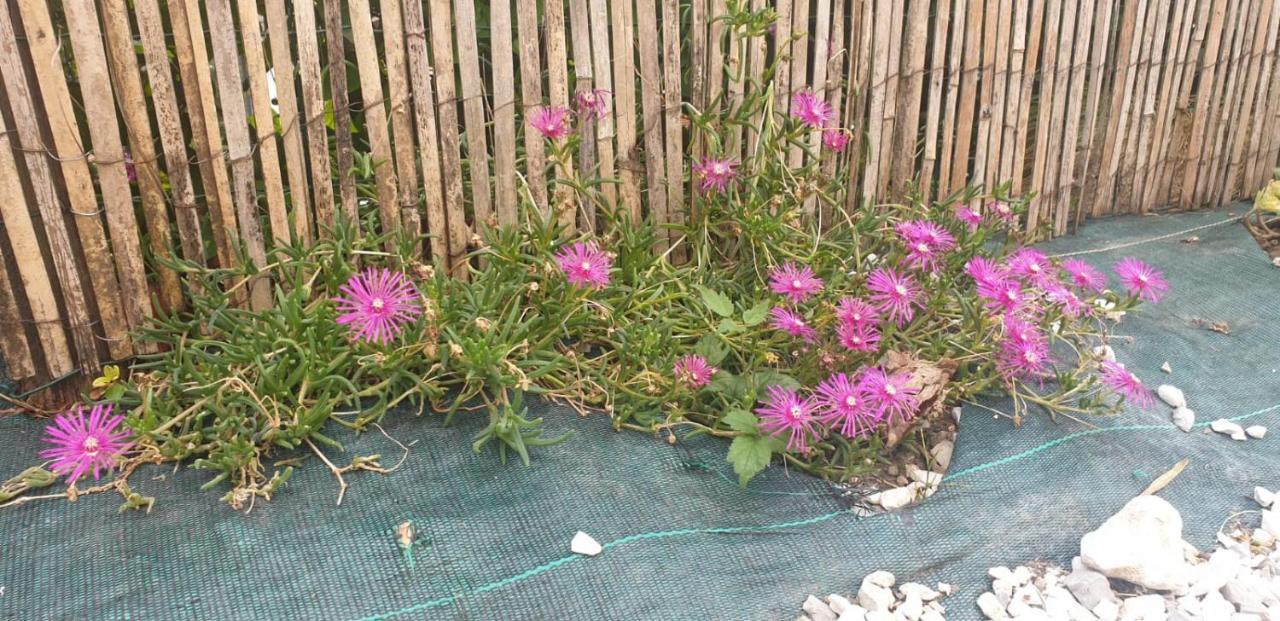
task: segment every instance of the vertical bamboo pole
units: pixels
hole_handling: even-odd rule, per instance
[[[521,76],[521,117],[522,121],[537,107],[543,105],[542,80],[538,28],[537,3],[517,1],[517,9],[520,70]],[[525,123],[524,132],[526,179],[532,201],[543,216],[549,218],[551,213],[547,194],[545,145],[542,136]],[[629,9],[621,6],[614,8],[621,13],[629,13]]]
[[[889,185],[896,142],[896,132],[900,129],[897,124],[899,93],[902,65],[902,46],[905,16],[905,4],[896,0],[892,5],[892,11],[888,17],[890,24],[890,32],[888,40],[888,73],[885,85],[885,94],[886,104],[884,108],[882,139],[879,145],[880,151],[878,177],[876,196],[881,199],[889,197]]]
[[[1080,0],[1065,0],[1059,28],[1060,34],[1057,57],[1057,68],[1053,77],[1055,81],[1048,152],[1050,158],[1044,164],[1046,170],[1044,190],[1047,194],[1043,214],[1055,233],[1059,224],[1065,229],[1065,212],[1069,207],[1071,178],[1061,178],[1060,173],[1067,169],[1062,160],[1074,158],[1074,145],[1064,139],[1067,110],[1067,102],[1080,100],[1070,89],[1070,79],[1073,72],[1073,40],[1077,39],[1075,28],[1077,16],[1080,12]],[[1061,196],[1065,190],[1068,199],[1064,202]]]
[[[1047,184],[1050,167],[1050,132],[1054,129],[1052,111],[1055,102],[1058,70],[1057,59],[1060,40],[1060,29],[1063,0],[1047,0],[1043,44],[1044,49],[1037,112],[1035,154],[1032,163],[1032,183],[1030,189],[1037,194],[1030,204],[1027,217],[1026,230],[1031,231],[1036,229],[1046,212],[1047,193],[1051,191]]]
[[[358,200],[354,177],[354,149],[351,134],[352,125],[350,111],[342,0],[324,0],[326,53],[328,65],[331,103],[334,128],[335,156],[340,208],[344,218],[354,226],[358,223]],[[294,5],[305,4],[300,1]]]
[[[680,27],[679,6],[677,0],[662,0],[663,19],[662,24],[663,66],[663,104],[665,120],[667,219],[666,224],[684,224],[687,215],[684,208],[683,183],[683,136],[681,120]],[[665,233],[672,244],[680,237],[675,229],[669,229]],[[672,258],[678,261],[683,259],[684,248],[679,248]]]
[[[1030,133],[1030,115],[1033,104],[1040,105],[1032,99],[1033,87],[1039,74],[1041,45],[1044,24],[1045,0],[1032,0],[1030,10],[1030,32],[1027,39],[1028,43],[1022,74],[1019,97],[1020,102],[1013,149],[1011,194],[1015,196],[1023,195],[1027,164],[1026,159],[1027,146]],[[1036,161],[1032,159],[1032,168]]]
[[[569,23],[574,74],[573,89],[576,97],[588,95],[596,88],[591,43],[589,14],[587,4],[588,0],[569,0]],[[594,115],[579,110],[578,118],[579,138],[579,167],[584,178],[590,179],[597,177],[597,124]],[[596,224],[595,200],[581,201],[580,214],[582,220],[581,227],[588,232],[594,232]]]
[[[596,120],[596,149],[599,160],[598,176],[602,179],[612,180],[617,178],[614,146],[617,135],[615,120],[617,101],[610,63],[609,9],[606,0],[590,0],[590,40],[593,56],[593,76],[596,87],[606,92],[611,99],[611,108],[607,110],[603,117]],[[615,183],[606,183],[601,190],[605,204],[611,208],[618,207],[618,192]]]
[[[417,238],[422,232],[418,167],[415,150],[414,111],[406,55],[406,38],[401,0],[380,0],[382,34],[390,109],[391,135],[397,191],[397,220],[384,224],[389,228],[401,226],[408,235]],[[421,253],[421,246],[414,244],[415,255]],[[405,0],[406,4],[421,0]],[[390,161],[383,166],[392,167]]]
[[[8,260],[3,251],[0,251],[0,329],[0,353],[5,361],[6,374],[10,379],[19,380],[30,378],[36,374],[36,369],[26,335],[22,327],[23,321],[18,308],[18,300],[21,296],[20,292],[14,288],[8,273]]]
[[[1094,15],[1093,43],[1090,50],[1091,82],[1087,95],[1084,157],[1080,174],[1080,203],[1075,224],[1078,226],[1083,220],[1085,214],[1093,210],[1089,202],[1091,196],[1096,197],[1096,175],[1090,175],[1089,170],[1095,159],[1094,142],[1096,138],[1099,116],[1100,101],[1107,82],[1105,69],[1111,31],[1110,25],[1114,0],[1098,0]]]
[[[659,65],[657,10],[654,0],[636,0],[636,24],[639,35],[639,54],[641,75],[642,131],[644,136],[645,166],[647,177],[648,200],[650,220],[656,226],[664,225],[670,221],[667,202],[666,175],[664,158],[662,94],[661,71]],[[665,252],[668,247],[667,235],[659,234],[655,243],[655,252]]]
[[[0,73],[3,77],[7,101],[11,107],[18,142],[34,194],[37,210],[47,238],[50,256],[61,293],[72,347],[82,371],[94,371],[100,367],[96,343],[89,316],[89,303],[84,290],[54,182],[53,174],[47,162],[37,114],[19,55],[16,36],[8,9],[0,12]],[[49,287],[50,277],[33,271],[36,254],[27,249],[22,255],[28,259],[22,276]],[[10,236],[22,233],[22,218],[9,212],[18,201],[5,201],[4,220]],[[94,272],[86,274],[96,287],[94,293],[98,296],[119,294],[115,290],[105,291],[105,283],[93,280]],[[57,357],[56,344],[52,344],[53,358],[47,358],[47,365],[70,368],[71,362]],[[34,52],[44,41],[51,30],[45,29],[41,38],[28,36],[28,44]],[[8,130],[0,127],[0,150],[8,154]],[[81,238],[85,237],[87,217],[81,216],[76,221]],[[112,320],[123,328],[123,319],[118,310]],[[109,259],[102,257],[98,266],[110,269]],[[105,323],[104,304],[98,304],[99,316]],[[5,185],[17,185],[17,171]],[[42,311],[47,320],[52,309],[45,305]],[[26,243],[35,242],[35,236],[26,235]],[[41,338],[56,339],[50,332]],[[12,244],[16,253],[22,247],[18,244]],[[97,236],[103,236],[100,226],[96,230]],[[116,301],[116,297],[109,297],[107,303]],[[121,341],[111,341],[119,348]],[[92,271],[94,263],[87,262]]]
[[[1133,85],[1136,78],[1136,66],[1140,45],[1134,38],[1135,28],[1145,20],[1146,0],[1137,0],[1126,5],[1120,27],[1115,59],[1116,71],[1112,84],[1112,100],[1109,110],[1110,114],[1098,171],[1101,178],[1093,200],[1093,215],[1097,216],[1114,210],[1113,203],[1122,148],[1128,120]]]
[[[303,135],[305,130],[299,114],[295,69],[285,2],[267,2],[265,6],[267,27],[270,38],[272,72],[276,85],[276,104],[278,109],[291,209],[290,213],[293,219],[293,240],[305,243],[312,241],[311,222],[309,203],[310,189],[308,183]]]
[[[1055,209],[1054,234],[1058,236],[1066,233],[1071,214],[1073,189],[1080,185],[1074,174],[1079,152],[1079,129],[1084,98],[1078,94],[1086,91],[1086,76],[1093,24],[1091,18],[1094,14],[1095,0],[1081,0],[1077,11],[1076,28],[1070,73],[1070,92],[1074,94],[1068,98],[1066,113],[1066,123],[1061,152],[1057,202]]]
[[[496,223],[493,219],[493,200],[490,185],[488,140],[486,135],[485,98],[484,86],[480,71],[480,54],[476,36],[477,31],[474,0],[455,0],[455,21],[457,33],[458,58],[467,146],[467,159],[472,191],[471,195],[474,218],[474,230],[478,232]]]
[[[890,55],[887,47],[892,43],[890,39],[890,21],[887,17],[891,11],[892,0],[876,0],[874,23],[874,41],[871,54],[873,65],[870,76],[870,98],[867,127],[869,153],[864,174],[862,192],[864,197],[874,201],[880,197],[878,190],[880,183],[879,177],[880,161],[883,152],[881,143],[885,139],[883,119],[886,107],[886,80],[889,70]]]
[[[913,0],[906,15],[905,38],[903,56],[904,75],[901,81],[902,89],[898,99],[900,108],[898,115],[901,120],[896,138],[897,143],[890,175],[894,186],[892,196],[905,197],[909,185],[917,176],[916,154],[921,151],[919,126],[925,74],[930,2],[926,0]],[[920,178],[921,190],[925,190],[927,179]]]
[[[616,120],[618,164],[620,181],[619,188],[620,199],[633,222],[639,223],[642,213],[639,177],[637,173],[639,167],[636,137],[635,57],[633,0],[622,0],[611,4],[610,9],[615,94],[614,107]]]
[[[1007,79],[1003,83],[1005,102],[998,172],[995,178],[997,182],[1010,182],[1012,188],[1014,178],[1022,176],[1022,170],[1015,170],[1015,151],[1018,147],[1019,122],[1023,106],[1030,107],[1030,102],[1021,99],[1027,48],[1027,14],[1030,2],[1024,1],[1014,1],[1011,29],[1011,52],[1007,69],[1008,73]]]
[[[565,31],[564,0],[544,0],[544,34],[546,42],[547,68],[550,101],[553,106],[569,107],[566,40]],[[557,214],[560,224],[570,232],[574,231],[576,226],[577,202],[573,190],[567,185],[557,184],[554,190],[555,204],[553,212]],[[571,154],[566,153],[557,167],[557,177],[571,179],[574,174],[574,165]]]
[[[447,269],[449,265],[449,234],[445,212],[445,183],[442,178],[441,161],[441,152],[436,121],[436,100],[431,80],[432,69],[427,49],[427,35],[422,2],[414,0],[404,4],[402,13],[405,21],[406,48],[411,88],[413,93],[415,122],[422,169],[424,199],[431,257]],[[515,149],[513,144],[509,155],[514,159]],[[508,113],[514,112],[508,107]]]
[[[395,161],[388,131],[388,122],[381,76],[381,70],[368,0],[349,0],[348,7],[350,14],[352,38],[356,56],[365,120],[364,126],[367,131],[372,157],[375,164],[375,176],[381,225],[384,232],[389,232],[400,225],[397,178]],[[393,241],[388,239],[388,250],[392,247]]]
[[[1129,199],[1129,211],[1143,211],[1144,182],[1148,167],[1155,164],[1151,153],[1158,147],[1152,135],[1155,131],[1157,114],[1156,106],[1161,71],[1163,67],[1164,49],[1169,21],[1168,16],[1171,0],[1157,0],[1155,10],[1150,12],[1154,17],[1155,22],[1147,33],[1151,40],[1149,53],[1144,51],[1146,76],[1138,79],[1146,81],[1142,88],[1142,100],[1138,108],[1140,112],[1135,153],[1131,154],[1134,170],[1132,182],[1132,189]]]
[[[954,0],[951,10],[952,20],[950,46],[948,51],[945,99],[943,112],[942,139],[939,171],[938,176],[938,198],[948,195],[954,190],[952,171],[956,164],[953,156],[957,131],[957,109],[962,75],[961,71],[965,42],[966,0]]]
[[[490,26],[492,30],[493,100],[494,134],[495,210],[500,226],[514,226],[518,221],[518,209],[519,202],[516,191],[516,174],[515,77],[511,4],[509,0],[496,0],[490,4]]]
[[[959,107],[956,123],[957,132],[951,168],[950,190],[954,191],[966,185],[969,178],[969,159],[973,139],[975,107],[977,102],[978,86],[981,77],[980,70],[984,4],[984,0],[969,0],[967,13],[964,24],[965,30],[964,52]]]
[[[301,130],[305,130],[310,164],[312,197],[317,233],[320,238],[327,237],[335,222],[335,208],[328,146],[325,128],[325,103],[323,98],[318,43],[316,37],[317,29],[314,12],[314,2],[299,2],[294,5],[294,17],[297,34],[303,114],[300,118]],[[341,175],[347,175],[344,169]]]
[[[471,233],[466,224],[459,142],[453,46],[451,8],[449,0],[430,0],[429,6],[431,47],[435,81],[438,128],[444,186],[445,214],[449,252],[446,263],[456,277],[466,278],[470,271],[465,258]],[[542,139],[536,132],[531,132],[538,141]],[[533,3],[521,3],[522,8]]]
[[[257,10],[256,0],[236,0],[241,28],[243,54],[250,90],[256,137],[256,147],[265,194],[272,237],[277,245],[287,245],[291,237],[276,138],[274,115],[267,87],[267,78],[262,46],[265,39],[261,30],[261,19]]]

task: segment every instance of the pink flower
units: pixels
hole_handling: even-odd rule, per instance
[[[735,159],[718,159],[707,157],[700,162],[693,165],[693,172],[700,177],[699,190],[704,193],[713,192],[724,192],[732,181],[736,178],[736,170],[739,164]]]
[[[1055,279],[1057,271],[1044,253],[1034,248],[1021,248],[1009,256],[1006,260],[1006,264],[1011,274],[1037,285],[1042,285]]]
[[[1044,376],[1048,371],[1051,360],[1047,343],[1041,338],[1026,340],[1007,339],[1001,343],[1001,347],[996,359],[998,371],[1007,379],[1022,378],[1039,378]]]
[[[986,300],[985,306],[995,312],[1011,313],[1016,312],[1023,306],[1027,299],[1023,292],[1021,284],[1012,278],[988,283],[980,283],[977,288],[977,294]]]
[[[802,316],[784,307],[773,307],[770,312],[771,316],[771,324],[774,329],[786,332],[795,337],[808,341],[814,341],[817,336],[816,331],[806,323]]]
[[[963,205],[956,205],[954,212],[956,218],[965,224],[970,232],[976,231],[980,226],[983,218],[976,212],[967,206]]]
[[[843,346],[852,351],[865,352],[878,352],[880,337],[880,333],[874,325],[868,324],[842,324],[837,327],[837,335],[840,342]]]
[[[1005,340],[1017,343],[1023,343],[1044,342],[1045,338],[1042,332],[1034,325],[1024,320],[1012,315],[1005,315],[1002,321],[1004,330],[1004,336]]]
[[[817,129],[825,127],[834,117],[834,111],[832,106],[809,90],[805,89],[796,93],[793,97],[791,104],[791,115],[797,118],[810,127]]]
[[[556,106],[540,106],[533,109],[529,115],[529,124],[546,138],[556,140],[566,138],[572,133],[571,114],[568,109]]]
[[[1130,402],[1143,409],[1148,409],[1155,403],[1150,392],[1136,375],[1126,370],[1122,364],[1112,361],[1103,361],[1100,371],[1100,376],[1103,384]]]
[[[1007,224],[1017,224],[1017,215],[1010,204],[1000,200],[994,200],[987,203],[988,214],[1002,221]]]
[[[580,91],[575,96],[575,105],[579,113],[585,116],[592,116],[599,120],[603,119],[608,115],[609,98],[611,94],[609,90],[596,88],[596,89]]]
[[[939,255],[954,248],[955,244],[954,237],[945,229],[930,221],[917,220],[903,222],[897,225],[896,229],[899,236],[903,241],[908,252],[905,262],[914,267],[927,270],[934,270],[938,267]]]
[[[857,298],[845,297],[840,300],[836,308],[836,316],[841,325],[854,326],[872,325],[879,322],[880,318],[878,311],[864,300]]]
[[[911,276],[897,273],[890,269],[878,268],[869,275],[866,286],[872,293],[870,297],[881,313],[901,326],[912,320],[915,306],[923,308],[920,298],[922,291]]]
[[[421,312],[418,302],[419,292],[404,274],[383,268],[369,268],[353,276],[339,289],[343,296],[334,298],[339,314],[336,323],[349,326],[355,339],[386,345],[399,334],[403,326],[416,320]]]
[[[1158,302],[1170,288],[1160,271],[1133,257],[1126,257],[1114,266],[1113,270],[1130,294],[1153,303]]]
[[[609,273],[612,266],[612,258],[606,253],[600,250],[594,242],[587,243],[579,242],[563,248],[554,256],[569,282],[575,285],[589,288],[602,289],[610,283]]]
[[[770,287],[773,292],[788,298],[794,303],[798,304],[822,289],[823,281],[815,276],[811,268],[807,266],[797,266],[794,262],[787,261],[781,266],[775,266],[770,271]]]
[[[1083,260],[1077,259],[1067,259],[1061,263],[1062,269],[1066,271],[1071,280],[1077,287],[1098,292],[1102,291],[1107,283],[1107,278],[1102,272]]]
[[[1050,302],[1057,305],[1065,315],[1075,318],[1089,312],[1088,306],[1072,291],[1061,283],[1055,282],[1045,285],[1046,299]]]
[[[126,151],[123,157],[124,165],[126,170],[127,180],[130,182],[137,182],[137,173],[135,163],[130,152]]]
[[[110,472],[115,466],[118,458],[130,445],[128,432],[118,429],[124,420],[123,416],[112,414],[113,404],[94,404],[86,421],[84,406],[78,405],[72,410],[57,416],[52,424],[46,426],[44,440],[54,446],[40,452],[40,458],[52,461],[51,469],[58,474],[67,475],[67,484],[73,484],[83,475],[91,471],[95,480],[99,479],[103,471]]]
[[[788,433],[787,450],[792,451],[805,452],[808,448],[808,438],[812,435],[815,422],[815,405],[811,400],[802,398],[794,390],[780,386],[769,386],[766,391],[767,397],[764,405],[755,411],[761,418],[761,429],[775,437]]]
[[[919,389],[908,384],[911,378],[909,373],[889,374],[879,367],[870,367],[863,372],[861,383],[868,406],[876,412],[879,419],[891,422],[895,419],[904,422],[913,418],[919,405],[917,397]]]
[[[700,388],[709,384],[713,375],[719,370],[715,367],[710,365],[704,357],[690,354],[681,358],[674,364],[673,375],[677,380],[694,389]]]
[[[847,438],[853,439],[872,435],[880,422],[878,414],[867,406],[860,383],[843,373],[838,373],[830,377],[816,387],[816,400],[822,422]]]
[[[1002,266],[990,260],[983,257],[974,257],[966,263],[966,271],[975,281],[980,288],[984,285],[991,286],[1004,281],[1008,279],[1008,271]]]
[[[845,151],[851,139],[849,133],[842,129],[834,128],[824,130],[822,140],[823,145],[829,150],[836,153],[841,153]]]

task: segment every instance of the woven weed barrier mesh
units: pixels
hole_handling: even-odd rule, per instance
[[[337,483],[320,463],[309,460],[277,498],[238,514],[219,501],[220,491],[198,491],[208,473],[171,467],[140,470],[131,481],[136,490],[160,500],[151,514],[114,512],[120,498],[105,494],[64,502],[33,503],[0,513],[0,619],[294,620],[299,619],[793,619],[806,594],[854,593],[862,575],[875,569],[890,569],[902,580],[955,582],[961,591],[947,600],[949,619],[979,619],[972,600],[986,587],[985,568],[1041,558],[1064,564],[1077,552],[1078,539],[1181,458],[1190,466],[1161,494],[1183,512],[1186,539],[1203,549],[1231,510],[1250,508],[1246,496],[1255,484],[1275,485],[1280,453],[1280,277],[1239,224],[1179,231],[1224,220],[1228,211],[1112,220],[1046,246],[1053,254],[1117,246],[1168,233],[1167,239],[1094,253],[1086,257],[1101,266],[1129,254],[1162,267],[1174,288],[1165,301],[1124,319],[1116,331],[1135,340],[1116,345],[1118,358],[1149,383],[1173,382],[1184,390],[1202,425],[1186,435],[1170,425],[1165,407],[1085,423],[1032,416],[1020,430],[978,408],[966,408],[950,473],[940,492],[922,505],[894,515],[858,518],[830,485],[776,466],[742,490],[731,475],[718,440],[697,440],[673,447],[641,434],[612,432],[603,417],[581,418],[562,406],[540,407],[552,430],[573,429],[578,434],[566,443],[538,451],[531,466],[500,465],[494,455],[467,450],[476,426],[440,427],[435,417],[388,416],[386,433],[412,446],[407,458],[392,475],[354,474],[342,507],[335,506]],[[40,424],[21,417],[0,418],[0,471],[8,476],[37,461]],[[1263,441],[1237,442],[1203,431],[1209,420],[1233,416],[1277,429]],[[384,435],[372,433],[344,440],[351,454],[380,453],[389,465],[403,452]],[[577,529],[594,535],[607,549],[594,558],[570,556],[568,542]],[[396,525],[412,519],[420,535],[410,562],[394,542]],[[1229,335],[1206,329],[1213,322],[1227,322]],[[1158,370],[1168,360],[1172,375]]]

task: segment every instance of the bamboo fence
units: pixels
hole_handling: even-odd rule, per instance
[[[429,234],[423,253],[457,269],[481,228],[516,224],[521,200],[570,227],[591,230],[597,217],[555,180],[573,171],[618,181],[601,189],[607,205],[659,223],[679,222],[698,207],[688,165],[709,149],[689,116],[732,112],[754,89],[773,88],[779,110],[806,87],[831,103],[855,141],[844,155],[819,151],[824,172],[848,180],[848,209],[917,192],[932,200],[973,184],[1007,184],[1013,196],[1035,191],[1028,223],[1063,235],[1088,216],[1204,207],[1249,196],[1273,173],[1280,151],[1280,0],[550,0],[543,2],[441,0],[8,0],[0,15],[0,353],[12,378],[38,382],[142,353],[129,335],[152,315],[183,306],[182,278],[149,259],[170,252],[201,264],[264,263],[271,244],[322,237],[338,218],[371,206],[383,224]],[[580,147],[568,160],[553,164],[543,139],[525,125],[526,112],[539,105],[567,106],[595,88],[610,93],[605,117],[579,117]],[[740,42],[725,15],[735,9],[776,15],[766,36]],[[265,280],[246,289],[242,302],[261,309],[271,303]],[[809,156],[797,148],[788,158],[797,165]]]

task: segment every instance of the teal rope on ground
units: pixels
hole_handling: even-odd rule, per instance
[[[604,550],[639,541],[705,534],[726,534],[780,530],[809,526],[853,514],[854,509],[850,508],[800,520],[752,526],[692,528],[633,534],[602,544]],[[462,594],[442,597],[404,608],[358,619],[355,621],[385,621],[409,614],[453,604],[465,596],[473,596],[496,590],[532,578],[561,566],[585,558],[576,554],[559,558],[509,577],[482,585]],[[970,467],[946,476],[942,481],[949,481],[1021,460],[1074,440],[1107,432],[1131,431],[1178,430],[1175,426],[1168,424],[1136,424],[1097,428],[1070,434],[1006,457]],[[1280,410],[1280,402],[1272,406],[1227,419],[1234,422],[1259,416]],[[1197,423],[1193,428],[1206,428],[1212,423]],[[881,513],[864,518],[871,519],[893,514]]]

